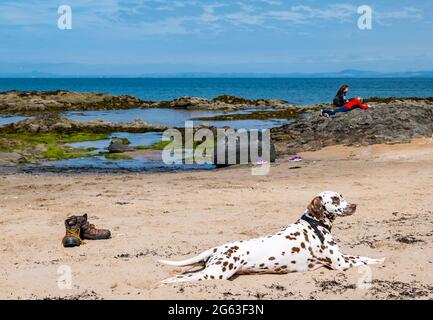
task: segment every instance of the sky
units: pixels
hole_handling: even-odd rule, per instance
[[[433,1],[421,0],[378,0],[342,1],[306,0],[302,1],[280,0],[105,0],[98,1],[82,0],[30,0],[24,1],[0,0],[0,72],[18,73],[36,71],[60,74],[104,74],[133,75],[153,73],[204,72],[225,73],[306,73],[329,72],[351,69],[370,70],[386,72],[403,71],[422,71],[433,70]],[[372,30],[362,30],[358,28],[358,8],[361,4],[372,7]],[[72,12],[72,30],[59,30],[57,23],[60,16],[57,8],[62,5],[70,5]]]

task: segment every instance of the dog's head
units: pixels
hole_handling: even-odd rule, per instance
[[[325,191],[316,196],[307,207],[308,212],[317,219],[321,221],[328,219],[332,221],[339,216],[348,216],[354,214],[356,210],[356,204],[351,204],[346,201],[339,193],[331,191]]]

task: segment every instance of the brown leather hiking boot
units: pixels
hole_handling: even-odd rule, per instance
[[[111,233],[109,230],[105,229],[97,229],[94,225],[89,223],[87,220],[87,214],[85,214],[81,217],[84,219],[81,224],[81,232],[80,234],[82,239],[95,240],[99,240],[108,239],[111,237]]]
[[[66,233],[62,240],[62,243],[64,247],[71,247],[80,246],[83,242],[80,235],[81,229],[81,225],[78,217],[74,216],[72,216],[65,220]]]

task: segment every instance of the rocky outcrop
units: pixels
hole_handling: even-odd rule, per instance
[[[63,90],[53,91],[14,91],[0,92],[0,114],[19,114],[32,115],[44,112],[81,111],[88,110],[118,110],[140,108],[164,108],[198,110],[211,110],[234,111],[247,109],[253,107],[257,109],[271,109],[275,111],[291,110],[296,107],[285,101],[274,99],[261,99],[253,100],[227,95],[222,95],[212,99],[193,97],[182,97],[169,101],[154,102],[150,101],[145,101],[133,96],[125,95],[115,96],[110,94],[85,92],[76,92]],[[433,98],[372,98],[367,99],[368,103],[391,104],[396,104],[403,103],[407,105],[417,105],[427,103],[433,103]],[[306,109],[316,109],[318,105],[301,106]]]
[[[403,103],[408,104],[414,104],[418,105],[423,104],[432,105],[433,103],[433,97],[408,97],[404,98],[392,97],[382,98],[384,97],[371,97],[367,99],[365,99],[365,103],[372,104],[372,103],[379,104],[377,103],[384,104],[399,104]]]
[[[126,95],[118,96],[114,96],[109,94],[97,93],[85,93],[60,90],[58,91],[14,91],[0,92],[0,113],[7,114],[15,113],[26,114],[32,114],[41,112],[54,111],[91,110],[103,110],[126,109],[138,108],[142,106],[144,102],[138,98]]]
[[[324,147],[338,144],[356,146],[384,143],[409,143],[413,138],[424,137],[432,137],[433,131],[433,106],[427,103],[420,104],[392,103],[393,104],[379,103],[366,110],[357,109],[346,113],[340,113],[330,118],[322,117],[319,112],[314,112],[292,124],[272,129],[271,134],[276,146],[278,154],[291,154],[302,151],[311,151],[318,150]]]
[[[164,126],[153,126],[148,124],[141,120],[135,120],[131,122],[125,122],[115,123],[99,120],[88,122],[81,122],[68,119],[58,113],[46,113],[16,123],[5,126],[1,128],[2,132],[12,133],[24,131],[34,133],[44,133],[51,132],[64,133],[81,132],[102,133],[123,132],[140,133],[152,131],[162,131],[166,129]]]
[[[267,108],[271,107],[277,109],[283,109],[291,106],[286,102],[274,99],[263,99],[253,100],[241,98],[233,96],[224,95],[211,99],[191,97],[183,97],[169,101],[150,104],[149,107],[172,108],[198,110],[219,110],[232,111],[246,109],[249,107],[263,108]]]
[[[171,101],[153,102],[145,101],[135,97],[126,95],[114,96],[110,94],[96,93],[88,93],[60,90],[58,91],[14,91],[0,92],[0,114],[25,114],[29,115],[44,112],[80,111],[89,110],[115,110],[139,108],[167,108],[199,110],[224,110],[231,111],[245,109],[252,106],[258,108],[262,107],[285,108],[289,105],[285,102],[280,100],[268,100],[262,99],[256,100],[252,100],[231,96],[224,95],[211,99],[188,97],[182,97]]]

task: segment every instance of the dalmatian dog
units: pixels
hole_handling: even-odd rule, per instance
[[[162,281],[163,284],[218,279],[229,279],[236,274],[267,273],[276,273],[283,274],[291,272],[305,272],[323,267],[344,271],[352,267],[375,264],[383,264],[385,259],[374,259],[366,257],[343,254],[332,237],[331,232],[332,225],[336,218],[349,216],[355,213],[357,204],[350,204],[338,193],[330,191],[319,193],[308,206],[303,215],[297,222],[288,226],[274,235],[247,240],[233,242],[212,248],[190,259],[182,261],[170,261],[160,260],[161,263],[173,266],[190,266],[198,264],[204,265],[203,269],[193,272],[189,272]]]

